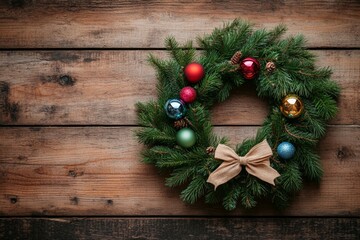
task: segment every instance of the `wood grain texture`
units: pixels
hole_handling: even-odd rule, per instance
[[[80,0],[74,1],[54,0],[0,0],[0,125],[0,217],[0,239],[255,239],[359,239],[360,195],[359,179],[360,175],[360,2],[356,0],[255,1],[222,0],[178,1],[156,1]],[[181,189],[171,189],[164,186],[165,173],[160,173],[152,166],[140,163],[140,151],[144,147],[137,143],[133,132],[137,127],[134,105],[136,101],[146,101],[156,97],[154,70],[146,63],[146,56],[151,53],[164,58],[163,41],[170,34],[181,42],[194,39],[237,17],[252,21],[256,27],[271,28],[283,22],[289,27],[288,35],[302,33],[308,40],[307,45],[319,57],[317,65],[330,66],[334,72],[333,78],[342,88],[339,104],[340,110],[318,148],[321,156],[325,174],[320,184],[305,183],[302,191],[296,195],[290,207],[284,211],[275,210],[269,202],[263,201],[254,210],[226,212],[219,207],[206,206],[201,203],[186,205],[178,197]],[[252,137],[267,114],[266,102],[257,98],[252,84],[234,92],[229,100],[216,106],[211,115],[218,135],[230,137],[232,146],[248,137]]]
[[[249,211],[238,210],[229,213],[218,207],[206,206],[200,203],[190,206],[183,203],[178,197],[181,189],[171,189],[164,186],[165,173],[159,174],[153,166],[139,163],[141,147],[134,138],[133,131],[137,128],[121,127],[53,127],[31,128],[2,127],[0,137],[0,215],[6,216],[27,215],[75,216],[108,215],[211,215],[268,216],[280,215],[285,216],[360,216],[360,203],[358,199],[360,192],[358,181],[360,174],[360,128],[353,126],[331,126],[319,149],[325,173],[322,182],[318,185],[306,184],[288,209],[282,212],[277,211],[266,202],[261,202],[260,207]],[[232,146],[246,138],[254,136],[257,127],[216,127],[216,132],[221,136],[230,136]]]
[[[149,53],[153,53],[160,57],[166,57],[165,52],[161,51],[1,51],[0,56],[0,90],[0,122],[10,125],[65,125],[69,124],[84,125],[136,125],[137,119],[134,105],[138,101],[146,101],[156,98],[156,78],[155,70],[150,67],[146,60]],[[360,50],[324,50],[322,51],[313,51],[318,57],[317,65],[324,67],[329,66],[334,70],[333,79],[340,84],[342,90],[339,102],[339,113],[331,124],[360,124],[360,98],[358,89],[360,88]],[[234,91],[230,99],[223,103],[216,105],[212,113],[213,123],[217,125],[258,125],[262,123],[267,113],[266,101],[256,97],[256,91],[251,83],[238,90]],[[7,86],[7,91],[3,90]]]
[[[260,238],[269,240],[290,239],[316,239],[338,240],[357,239],[360,234],[359,228],[360,220],[355,218],[250,218],[121,218],[88,218],[84,219],[78,218],[11,218],[7,219],[0,219],[0,239],[22,240],[33,239],[65,239],[69,240],[76,239],[84,239],[88,240],[95,239],[151,239],[155,240],[174,239],[189,239],[200,240],[211,239],[215,240],[219,239],[243,239],[245,235],[247,239],[252,239],[256,240]]]
[[[180,40],[194,39],[199,35],[212,32],[213,28],[222,26],[222,23],[240,17],[251,21],[262,27],[273,27],[281,22],[288,25],[290,34],[304,33],[309,40],[308,47],[360,47],[360,4],[358,0],[327,1],[323,0],[319,1],[309,0],[299,2],[294,0],[284,2],[276,0],[266,1],[238,1],[234,0],[218,1],[168,1],[114,1],[110,0],[102,1],[95,0],[65,1],[57,1],[43,0],[39,1],[23,0],[6,0],[0,2],[0,48],[158,48],[162,48],[163,39],[169,35],[173,35]]]

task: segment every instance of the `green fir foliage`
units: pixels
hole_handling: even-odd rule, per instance
[[[240,20],[236,20],[217,29],[210,34],[196,39],[201,50],[198,54],[191,41],[181,45],[171,36],[164,41],[170,56],[164,60],[151,55],[147,58],[156,71],[158,99],[152,101],[137,104],[139,129],[135,132],[139,141],[147,146],[142,153],[144,162],[152,164],[161,169],[166,169],[169,175],[166,179],[166,185],[170,187],[183,187],[180,198],[188,203],[194,203],[202,197],[209,204],[222,204],[226,210],[232,210],[239,206],[246,208],[255,207],[259,199],[268,198],[279,208],[286,207],[294,194],[302,188],[304,180],[319,181],[322,175],[320,159],[315,150],[319,139],[325,135],[327,121],[334,117],[337,111],[336,99],[340,91],[339,85],[330,80],[331,72],[330,68],[316,68],[315,63],[316,57],[305,48],[305,39],[302,35],[283,37],[287,27],[280,25],[271,30],[260,29],[256,31],[251,24]],[[243,156],[256,144],[266,138],[272,149],[271,166],[277,170],[281,176],[277,178],[275,187],[250,175],[244,170],[237,176],[216,189],[206,181],[210,173],[216,169],[221,162],[215,159],[213,154],[206,149],[211,146],[215,147],[220,143],[226,143],[226,138],[219,138],[214,133],[210,118],[210,110],[213,105],[228,98],[232,89],[239,87],[246,81],[237,68],[229,61],[236,51],[241,51],[242,58],[249,57],[257,58],[261,66],[260,74],[252,81],[256,86],[258,96],[267,100],[269,104],[270,112],[254,138],[247,139],[236,147],[237,154]],[[183,71],[185,66],[194,61],[203,64],[206,73],[201,82],[193,85],[197,92],[196,102],[187,105],[186,121],[196,134],[196,145],[187,149],[178,145],[176,139],[177,130],[174,126],[174,121],[168,118],[163,107],[166,101],[171,98],[179,98],[179,91],[190,83],[186,81]],[[305,106],[304,112],[299,118],[289,119],[283,116],[279,109],[282,98],[289,94],[296,94],[300,96]],[[295,157],[288,160],[281,159],[276,152],[276,147],[283,141],[292,142],[296,147]],[[273,62],[277,68],[270,72],[265,68],[267,62]]]

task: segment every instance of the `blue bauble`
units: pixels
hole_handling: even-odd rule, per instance
[[[278,145],[277,150],[278,155],[283,159],[287,160],[292,158],[293,157],[295,153],[295,149],[294,145],[288,142],[283,142]]]
[[[176,99],[169,99],[165,104],[164,108],[165,108],[166,113],[168,116],[169,117],[176,120],[180,119],[184,117],[186,112],[186,108],[185,104],[182,100]]]

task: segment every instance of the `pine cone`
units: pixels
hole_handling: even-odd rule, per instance
[[[206,150],[207,154],[213,154],[215,152],[215,148],[213,146],[209,146],[209,148],[208,146]]]
[[[266,63],[266,68],[267,72],[271,73],[272,72],[276,69],[276,66],[274,62],[271,61]]]
[[[232,63],[230,64],[236,65],[240,63],[240,61],[242,54],[240,51],[237,51],[231,58],[230,62]]]
[[[174,122],[174,126],[176,129],[180,129],[188,126],[187,120],[186,122],[184,119],[179,119],[181,120],[178,120]]]

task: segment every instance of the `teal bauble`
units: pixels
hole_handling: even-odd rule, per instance
[[[295,154],[295,149],[294,145],[288,142],[283,142],[279,144],[277,148],[277,152],[280,157],[285,160],[291,159]]]
[[[183,128],[177,133],[176,137],[177,143],[181,146],[187,148],[191,147],[196,143],[196,139],[195,132],[189,128]]]
[[[186,113],[186,108],[185,104],[182,100],[178,99],[170,99],[165,103],[164,108],[167,115],[167,116],[173,119],[178,120],[184,117]]]

